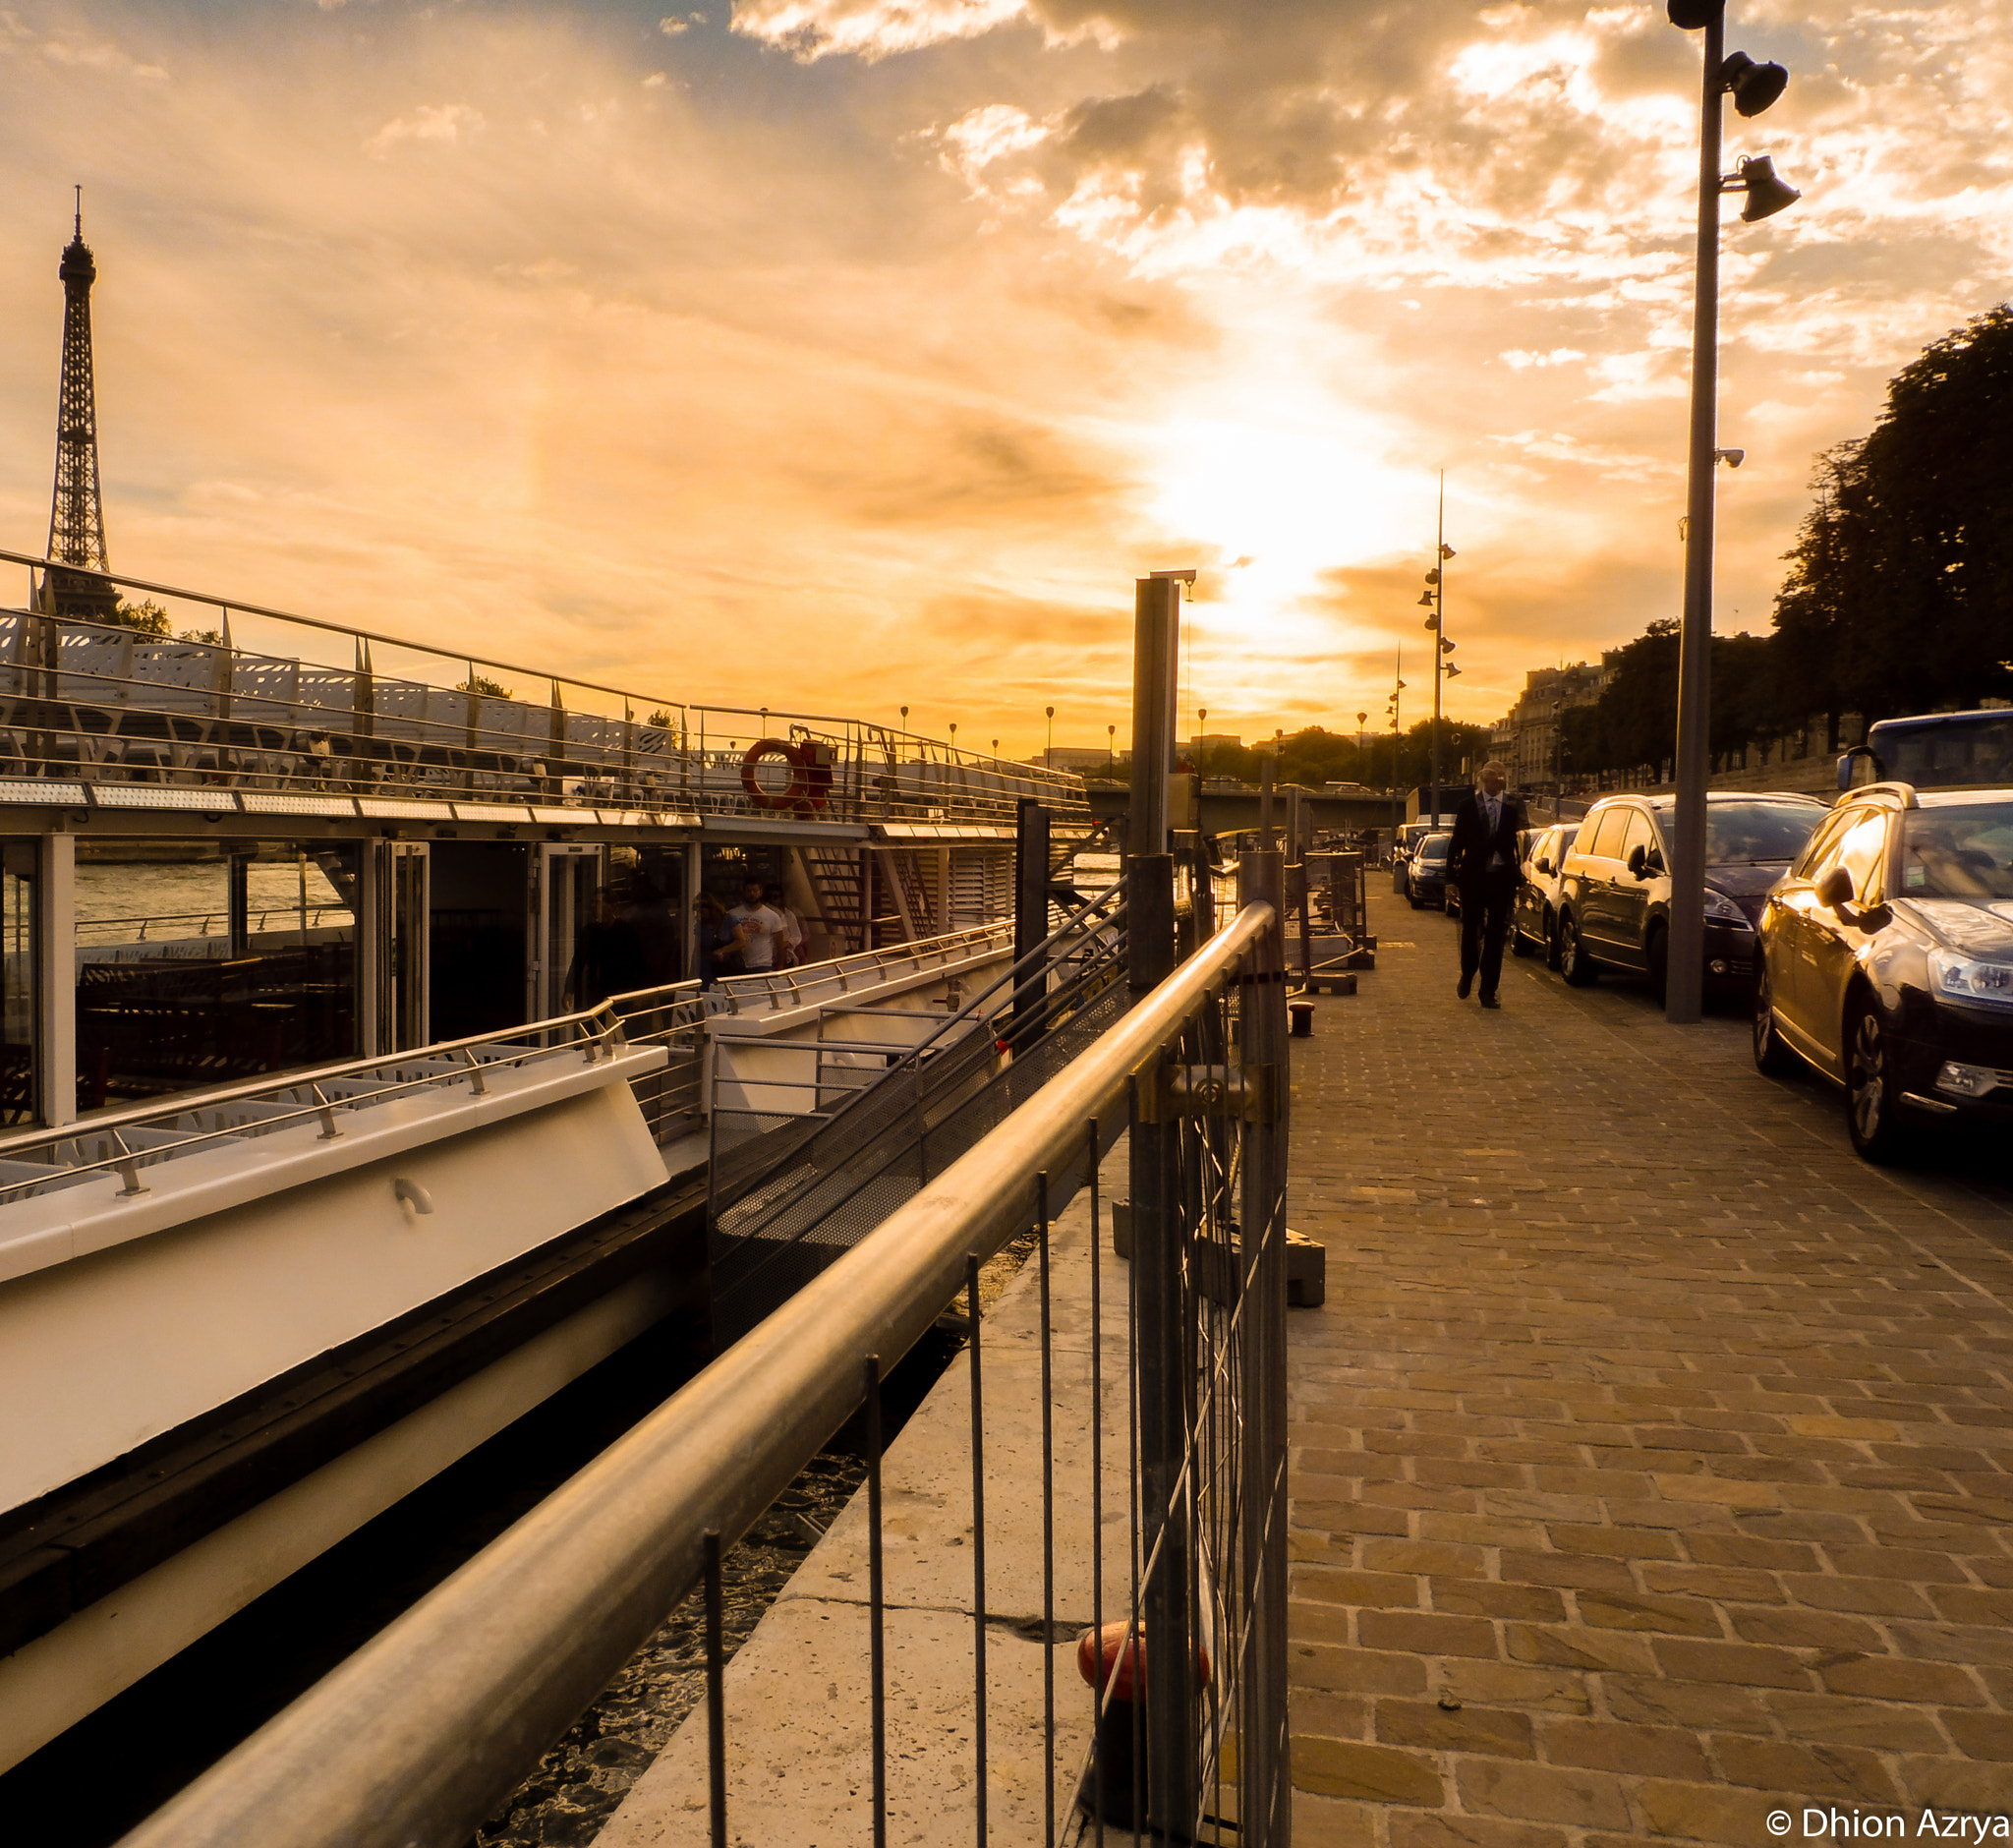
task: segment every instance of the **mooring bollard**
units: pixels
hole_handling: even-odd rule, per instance
[[[1101,1632],[1085,1629],[1078,1638],[1077,1664],[1085,1685],[1099,1691],[1100,1704],[1094,1756],[1076,1797],[1079,1808],[1118,1827],[1131,1829],[1135,1815],[1150,1816],[1150,1795],[1146,1786],[1146,1756],[1138,1706],[1145,1694],[1145,1641],[1138,1625],[1120,1620],[1107,1623]],[[1207,1644],[1196,1643],[1196,1690],[1199,1699],[1213,1678]],[[1111,1698],[1107,1704],[1102,1697],[1108,1685]]]
[[[1314,1004],[1307,1000],[1290,1000],[1288,1005],[1291,1036],[1295,1037],[1311,1037],[1313,1031]]]

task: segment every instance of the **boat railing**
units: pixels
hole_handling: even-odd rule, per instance
[[[1062,816],[1089,825],[1082,780],[844,717],[693,704],[429,647],[382,634],[138,580],[105,580],[176,604],[193,624],[175,634],[25,610],[0,611],[0,779],[183,790],[157,806],[201,807],[201,790],[251,793],[267,812],[316,813],[315,802],[346,800],[366,815],[387,815],[399,801],[610,811],[626,819],[719,816],[1012,829],[1019,799],[1031,795]],[[501,675],[543,687],[545,699],[519,698]],[[0,549],[0,558],[46,570],[50,561]],[[348,663],[316,663],[332,646]]]
[[[727,1680],[720,1638],[720,1560],[846,1419],[862,1412],[867,1485],[829,1541],[819,1750],[858,1775],[809,1780],[796,1793],[816,1839],[1063,1839],[1061,1811],[1093,1805],[1112,1839],[1223,1840],[1278,1848],[1291,1838],[1286,1382],[1287,1013],[1280,855],[1247,856],[1244,908],[1173,968],[1171,893],[1140,883],[1130,976],[1134,1005],[936,1179],[533,1511],[128,1836],[123,1848],[390,1848],[466,1841],[688,1592],[702,1592],[706,1708],[663,1767],[695,1766],[668,1827],[724,1843],[743,1796],[794,1748],[789,1704]],[[882,1382],[890,1368],[960,1295],[968,1305],[969,1435],[940,1419],[926,1436],[927,1489],[900,1488],[961,1524],[968,1508],[968,1647],[941,1645],[919,1708],[914,1667],[918,1608],[954,1616],[935,1579],[919,1581],[913,1500],[884,1506]],[[1033,1672],[1038,1725],[1025,1706],[989,1732],[989,1636],[1011,1617],[1047,1644]],[[1011,1240],[1032,1230],[1032,1309],[1002,1345],[982,1312],[979,1268]],[[1129,1266],[1118,1270],[1095,1180],[1101,1150],[1129,1130]],[[1052,1267],[1052,1223],[1078,1186],[1091,1183],[1088,1242]],[[1061,1612],[1090,1623],[1093,1687],[1076,1687]],[[736,1756],[746,1781],[730,1784],[728,1744],[745,1721],[763,1728]],[[928,1815],[891,1816],[928,1779]],[[888,1682],[906,1662],[910,1695],[891,1700]],[[1138,916],[1152,910],[1164,928],[1142,945]]]
[[[226,908],[183,913],[158,913],[122,917],[77,917],[78,942],[126,943],[157,940],[164,927],[185,926],[173,935],[203,938],[229,935],[230,913]],[[355,926],[354,912],[348,904],[338,902],[310,904],[306,907],[282,902],[247,910],[248,930],[261,934],[273,928],[272,920],[281,919],[280,929]],[[114,931],[134,933],[125,937],[98,939],[95,934]]]
[[[481,1098],[496,1074],[550,1061],[600,1062],[626,1048],[622,1019],[605,1002],[598,1008],[516,1028],[441,1043],[386,1057],[320,1067],[209,1091],[180,1094],[171,1101],[102,1112],[71,1124],[0,1139],[0,1205],[115,1173],[126,1196],[149,1191],[140,1170],[158,1163],[291,1126],[318,1125],[320,1140],[338,1139],[345,1131],[344,1115],[421,1092],[461,1086]]]
[[[671,1056],[664,1069],[638,1077],[633,1088],[660,1144],[696,1126],[706,1113],[701,1052],[707,1029],[722,1017],[758,1019],[793,1010],[820,1008],[844,996],[881,988],[906,974],[942,971],[1011,950],[1012,924],[1004,922],[963,929],[935,937],[847,953],[820,962],[723,977],[708,988],[691,981],[615,996],[606,1004],[619,1013],[629,1043],[666,1046]]]

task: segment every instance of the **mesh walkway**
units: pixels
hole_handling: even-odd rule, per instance
[[[1329,1247],[1327,1307],[1292,1317],[1295,1837],[1303,1846],[1543,1848],[1806,1840],[1806,1808],[1865,1819],[1900,1816],[1914,1841],[1922,1813],[2013,1811],[2013,1196],[2002,1152],[1976,1150],[1890,1175],[1853,1157],[1835,1096],[1813,1079],[1768,1082],[1752,1070],[1742,1017],[1669,1029],[1638,983],[1571,992],[1534,962],[1506,962],[1500,1014],[1455,1000],[1455,924],[1373,898],[1378,966],[1355,998],[1319,1003],[1314,1041],[1294,1044],[1293,1224]]]

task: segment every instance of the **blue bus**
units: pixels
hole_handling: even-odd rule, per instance
[[[1875,722],[1863,744],[1845,752],[1838,760],[1838,783],[1841,791],[1878,781],[1902,781],[1923,789],[2013,785],[2013,708],[1905,717]]]

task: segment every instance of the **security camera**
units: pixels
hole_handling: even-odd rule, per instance
[[[1723,461],[1732,469],[1739,469],[1745,460],[1746,453],[1744,448],[1722,448],[1714,450],[1715,460]]]

